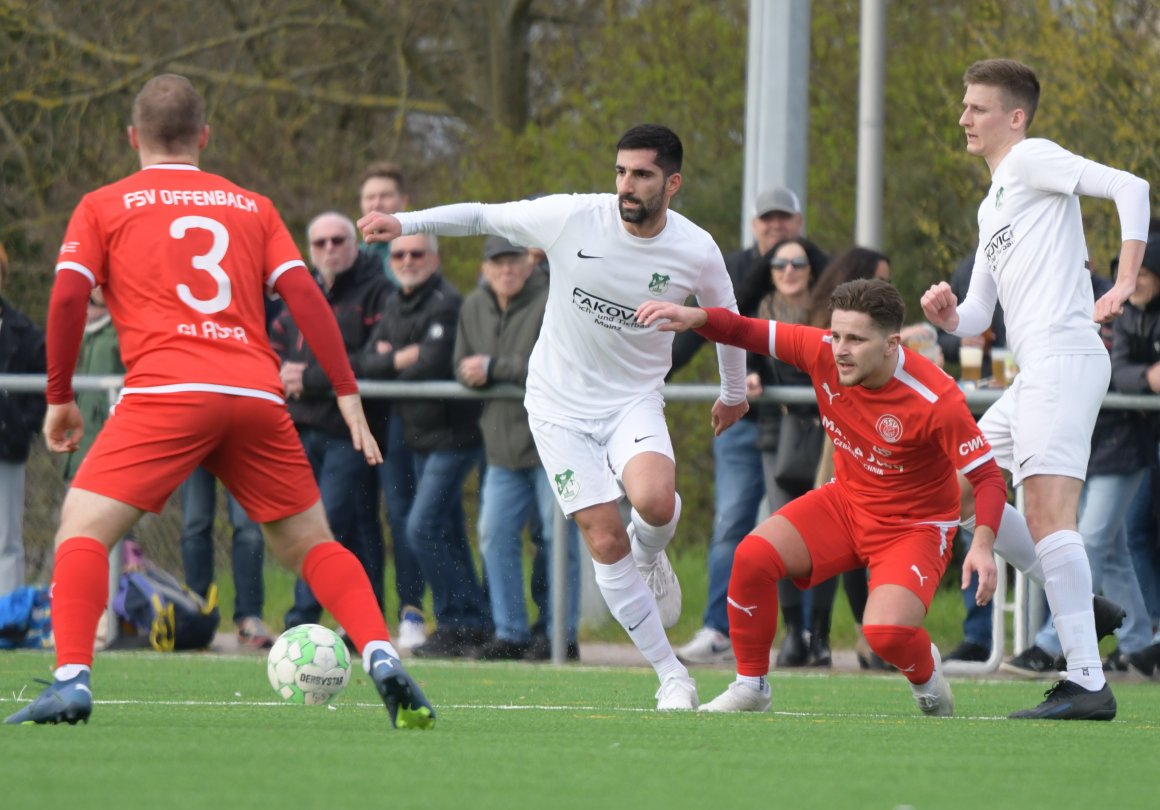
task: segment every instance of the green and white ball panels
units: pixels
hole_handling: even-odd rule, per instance
[[[314,624],[303,624],[288,629],[278,638],[269,652],[267,672],[271,686],[285,702],[312,705],[325,704],[342,691],[350,679],[351,661],[347,648],[339,636],[328,628]]]

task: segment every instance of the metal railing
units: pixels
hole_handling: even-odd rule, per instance
[[[996,670],[1005,653],[1007,612],[1015,615],[1013,644],[1016,653],[1025,648],[1042,618],[1028,607],[1040,604],[1035,592],[1042,590],[1016,569],[1013,601],[1007,601],[1007,576],[999,575],[994,601],[991,656],[984,662],[947,661],[947,671],[953,674],[986,673]],[[359,381],[360,392],[365,398],[482,399],[516,399],[524,397],[524,389],[511,385],[501,385],[482,390],[468,389],[454,381],[407,382]],[[552,563],[553,625],[550,629],[553,663],[563,663],[565,659],[566,554],[563,545],[566,529],[564,515],[557,509],[557,519],[553,529]],[[664,387],[664,398],[671,402],[713,402],[719,395],[719,386],[711,384],[676,384]],[[1102,408],[1110,409],[1160,411],[1160,396],[1107,393]],[[758,401],[789,404],[807,404],[817,401],[812,387],[766,387]],[[106,391],[115,403],[124,378],[117,375],[99,376],[77,375],[72,382],[76,391]],[[19,392],[37,392],[46,389],[45,375],[0,375],[0,391]],[[963,392],[972,413],[981,413],[1001,396],[1003,389],[982,388]],[[120,572],[119,558],[111,557],[112,593],[116,586],[115,572]],[[1016,493],[1016,507],[1022,512],[1022,489]],[[1006,572],[1006,562],[996,555],[996,562],[1001,572]],[[110,620],[110,632],[115,632],[116,622]]]

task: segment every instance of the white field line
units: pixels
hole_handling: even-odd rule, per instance
[[[625,707],[588,705],[496,704],[439,704],[436,710],[478,711],[513,711],[646,713],[655,713],[655,709],[647,707]],[[203,700],[94,700],[94,706],[155,706],[221,708],[226,707],[296,709],[307,708],[279,701],[250,701],[240,699],[225,701]],[[858,713],[770,711],[768,716],[792,718],[839,719],[898,719],[897,715],[891,714]],[[382,711],[382,703],[345,702],[336,706],[332,705],[326,707],[333,712],[345,709],[368,709]],[[956,720],[1006,720],[1001,716],[956,716]],[[0,697],[0,703],[27,703],[31,700],[15,697]]]

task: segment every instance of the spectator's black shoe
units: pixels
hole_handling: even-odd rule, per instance
[[[1121,650],[1117,646],[1104,660],[1102,666],[1105,673],[1122,673],[1128,671],[1129,665],[1129,657],[1123,654]]]
[[[1105,683],[1100,690],[1090,691],[1070,681],[1060,680],[1045,693],[1045,701],[1033,708],[1011,713],[1008,717],[1012,719],[1085,720],[1111,720],[1115,717],[1117,706],[1109,685]]]
[[[470,628],[439,627],[430,635],[425,643],[413,648],[412,655],[421,658],[448,658],[473,657],[480,646],[487,642],[489,635],[485,630]]]
[[[819,668],[832,668],[832,653],[828,637],[820,634],[811,634],[808,650],[808,655],[807,666]]]
[[[524,656],[525,661],[547,661],[551,659],[551,640],[549,636],[543,633],[534,633],[531,641]],[[576,641],[568,641],[566,647],[566,660],[575,662],[580,660],[579,648]]]
[[[1061,670],[1058,666],[1058,659],[1039,647],[1033,645],[1008,661],[1000,663],[1000,670],[1026,678],[1056,678]]]
[[[963,640],[949,653],[943,657],[943,661],[955,661],[984,662],[988,660],[990,656],[990,649],[970,641]]]
[[[802,633],[793,628],[787,627],[786,634],[778,653],[776,661],[777,668],[792,668],[805,666],[808,660],[808,647]]]
[[[490,661],[509,660],[523,660],[530,644],[526,643],[510,641],[502,638],[494,637],[477,649],[474,657],[478,660]]]
[[[1129,670],[1148,679],[1160,680],[1160,643],[1156,643],[1138,652],[1130,654],[1127,658]]]
[[[1118,604],[1100,595],[1093,595],[1093,608],[1097,638],[1098,640],[1110,635],[1121,626],[1126,616],[1126,611]]]

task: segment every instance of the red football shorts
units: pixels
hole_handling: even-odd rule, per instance
[[[203,466],[224,484],[255,522],[264,523],[300,514],[321,498],[299,438],[284,405],[258,398],[195,391],[169,394],[132,394],[121,399],[82,463],[72,486],[100,494],[150,512],[160,512],[173,491],[199,466]]]
[[[934,521],[927,523],[893,523],[855,508],[839,485],[832,482],[792,501],[777,512],[794,526],[802,537],[812,558],[812,574],[807,578],[795,579],[793,583],[803,590],[846,571],[868,566],[870,590],[885,584],[898,585],[912,591],[928,609],[936,588],[951,559],[953,538],[958,521]]]

